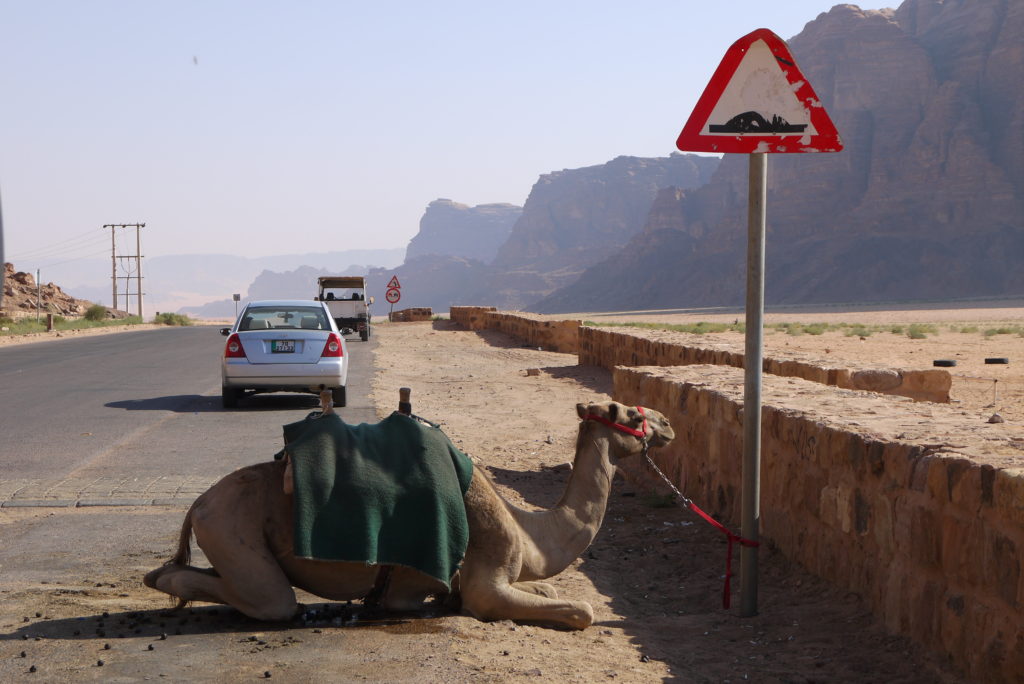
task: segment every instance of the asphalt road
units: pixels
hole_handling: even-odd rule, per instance
[[[154,491],[152,483],[161,477],[158,494],[166,494],[177,479],[192,490],[237,468],[271,458],[281,445],[281,426],[300,419],[319,405],[316,396],[300,394],[265,394],[244,399],[237,410],[221,408],[219,359],[225,341],[216,327],[180,327],[65,339],[0,348],[0,505],[11,501],[60,497],[65,502],[77,491],[79,498],[128,498]],[[376,422],[376,417],[367,395],[372,377],[372,341],[349,340],[347,344],[350,360],[347,406],[339,411],[347,422]]]
[[[141,586],[141,576],[171,557],[183,516],[195,496],[225,474],[246,465],[270,459],[281,446],[281,425],[301,419],[318,404],[312,395],[270,394],[245,399],[235,411],[220,407],[219,357],[225,340],[214,327],[194,327],[123,333],[0,348],[0,595],[0,681],[97,682],[146,680],[208,682],[263,680],[273,672],[276,681],[467,681],[472,667],[448,657],[451,629],[436,621],[361,621],[362,629],[336,629],[339,618],[327,616],[326,622],[258,623],[225,608],[204,605],[185,611],[167,612],[160,594]],[[377,421],[369,400],[375,339],[348,341],[351,365],[346,407],[338,410],[349,423]],[[194,561],[204,565],[202,553],[193,543]],[[299,592],[301,601],[315,605],[316,598]]]

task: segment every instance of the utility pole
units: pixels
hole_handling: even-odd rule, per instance
[[[118,294],[118,279],[126,280],[124,294],[125,310],[128,310],[131,294],[130,284],[132,279],[136,279],[137,315],[142,319],[143,313],[142,264],[140,229],[146,226],[144,222],[134,224],[105,224],[102,228],[110,228],[112,240],[112,308],[117,310]],[[134,228],[136,232],[136,250],[135,254],[118,255],[116,244],[116,228]],[[121,263],[126,275],[118,276],[118,263]],[[130,261],[127,267],[123,265],[125,259],[134,260],[134,274]]]

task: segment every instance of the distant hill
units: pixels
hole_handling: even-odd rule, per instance
[[[434,219],[466,222],[457,230],[447,229],[445,241],[435,241],[430,254],[412,246],[422,239],[419,234],[410,245],[410,257],[398,268],[371,271],[371,283],[380,302],[387,279],[396,274],[403,286],[399,307],[429,307],[445,312],[451,305],[484,303],[512,309],[521,307],[570,282],[591,265],[620,249],[631,237],[642,230],[650,205],[661,187],[694,188],[706,182],[719,163],[719,158],[677,154],[662,158],[619,157],[607,163],[579,169],[566,169],[541,176],[533,187],[521,213],[492,260],[472,257],[478,247],[459,245],[462,240],[490,238],[494,231],[489,217],[484,214],[450,216],[450,199],[430,204],[421,224],[421,235],[426,225],[437,234],[442,233],[427,217],[435,211]],[[512,205],[482,205],[488,207]]]
[[[324,269],[333,272],[346,269],[357,264],[363,264],[361,268],[394,266],[402,263],[405,249],[400,247],[388,249],[350,250],[250,258],[224,254],[186,254],[150,257],[143,260],[143,287],[146,314],[151,315],[157,311],[182,311],[186,307],[192,309],[217,300],[230,302],[233,293],[245,294],[256,277],[265,270],[285,271],[305,266]],[[112,297],[110,282],[110,258],[106,260],[84,260],[45,270],[42,277],[69,284],[64,288],[77,297],[110,305]],[[233,312],[233,302],[229,308]]]
[[[975,0],[971,2],[908,0],[896,10],[867,11],[841,4],[808,24],[788,45],[840,130],[846,149],[837,154],[770,154],[766,249],[766,302],[775,304],[982,297],[1024,293],[1024,50],[1024,3],[1014,0]],[[691,191],[663,189],[648,213],[644,230],[616,255],[591,268],[575,282],[528,307],[533,311],[553,312],[741,304],[744,297],[747,177],[747,158],[728,154],[708,185]]]
[[[312,299],[317,293],[317,280],[322,275],[366,275],[373,267],[365,265],[350,265],[344,269],[318,268],[303,266],[293,270],[280,272],[264,269],[241,294],[238,306],[251,300],[268,299]],[[234,316],[237,308],[233,297],[212,301],[202,305],[182,307],[178,312],[197,318],[230,318]]]
[[[418,233],[410,242],[406,251],[406,261],[425,256],[449,256],[473,259],[487,263],[493,260],[498,250],[507,239],[514,225],[523,212],[522,207],[510,204],[485,204],[471,207],[448,199],[438,199],[430,203],[420,221]]]

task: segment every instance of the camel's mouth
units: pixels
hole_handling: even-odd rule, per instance
[[[650,446],[655,447],[667,446],[675,437],[674,429],[667,425],[660,431],[655,433],[653,437],[650,441]]]

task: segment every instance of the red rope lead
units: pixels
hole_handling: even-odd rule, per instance
[[[729,609],[731,601],[732,553],[734,542],[739,542],[742,546],[755,547],[760,546],[759,542],[750,540],[743,538],[727,529],[724,525],[714,519],[690,500],[686,499],[684,503],[694,512],[703,518],[713,526],[721,531],[726,535],[728,540],[725,582],[723,592],[723,608]]]

